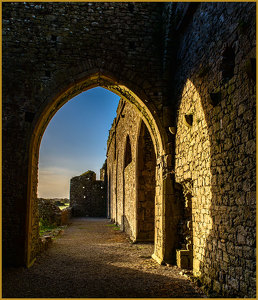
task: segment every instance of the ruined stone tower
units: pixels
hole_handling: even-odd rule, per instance
[[[106,185],[104,181],[104,176],[102,180],[96,180],[96,173],[92,171],[88,171],[79,176],[73,177],[70,181],[70,207],[72,207],[72,216],[77,217],[106,217],[107,204],[106,199],[107,194],[106,189]]]

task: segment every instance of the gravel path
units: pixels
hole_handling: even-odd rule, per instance
[[[115,230],[107,219],[74,218],[71,224],[61,236],[57,238],[47,251],[41,255],[30,269],[20,268],[9,268],[3,271],[3,298],[108,298],[126,298],[130,297],[145,298],[155,297],[182,298],[205,297],[187,278],[179,274],[180,270],[175,267],[158,265],[151,257],[153,250],[153,245],[147,244],[132,244],[123,232]]]

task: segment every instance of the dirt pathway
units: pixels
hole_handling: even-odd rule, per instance
[[[74,219],[72,225],[65,230],[64,234],[57,238],[48,250],[40,256],[33,266],[29,269],[24,268],[3,270],[3,298],[10,298],[117,298],[126,298],[130,297],[145,298],[156,297],[181,298],[204,297],[191,282],[179,274],[180,270],[175,267],[161,266],[150,258],[153,251],[153,245],[147,244],[131,244],[124,233],[115,230],[107,219],[88,219]]]

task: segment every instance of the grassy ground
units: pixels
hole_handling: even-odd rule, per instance
[[[52,235],[50,234],[56,235],[53,233],[57,232],[56,233],[65,228],[67,226],[58,226],[54,224],[50,224],[44,220],[40,219],[39,227],[40,229],[40,236],[43,236],[47,234],[48,235]]]
[[[120,227],[115,224],[107,224],[109,225],[105,225],[113,228],[113,230],[120,230]]]
[[[63,206],[58,206],[61,210],[66,209],[68,206],[69,208],[69,203],[68,203]]]

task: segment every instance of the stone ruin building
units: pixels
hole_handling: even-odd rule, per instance
[[[96,180],[96,173],[92,171],[88,171],[79,176],[73,177],[70,181],[70,206],[72,209],[72,216],[77,217],[106,217],[107,205],[107,194],[105,176],[105,170],[104,168],[100,170],[101,175],[100,180]]]
[[[70,211],[71,211],[70,207],[64,208],[66,209],[61,210],[57,204],[51,199],[38,198],[38,202],[39,218],[44,222],[50,225],[60,226],[68,224],[70,217]]]
[[[31,266],[37,257],[38,227],[37,190],[39,149],[42,135],[53,115],[68,101],[78,94],[96,86],[101,86],[121,96],[118,114],[110,133],[108,144],[107,172],[108,182],[108,216],[121,226],[135,241],[154,241],[153,259],[160,263],[176,264],[176,260],[192,269],[195,276],[212,289],[224,296],[256,297],[256,170],[255,166],[256,136],[256,3],[252,2],[163,2],[129,2],[102,3],[78,2],[65,3],[51,2],[4,2],[2,6],[3,36],[2,66],[3,74],[3,120],[2,124],[3,146],[2,216],[3,214],[3,265]]]

